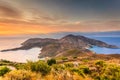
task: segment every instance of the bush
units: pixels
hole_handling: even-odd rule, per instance
[[[49,59],[51,60],[47,60],[47,64],[51,66],[51,65],[56,64],[56,60],[54,59]]]
[[[61,71],[65,69],[65,67],[64,66],[59,64],[56,64],[52,66],[55,71]]]
[[[84,77],[85,77],[85,75],[83,71],[77,68],[71,68],[71,70],[69,71],[76,73],[81,76]]]
[[[0,61],[6,63],[11,63],[11,62],[7,60],[1,59]]]
[[[78,56],[74,56],[73,59],[76,59],[77,57]]]
[[[119,65],[115,65],[115,64],[114,65],[112,64],[112,65],[104,65],[104,62],[101,61],[98,61],[96,65],[99,65],[96,67],[96,70],[91,72],[91,76],[92,76],[92,78],[94,78],[95,80],[119,80],[120,79],[120,66]],[[99,68],[98,67],[99,66]],[[104,65],[104,66],[103,66]],[[101,66],[102,66],[102,67]]]
[[[109,80],[119,80],[120,78],[120,66],[112,65],[113,66],[108,66],[106,70],[105,72],[104,70],[104,75],[100,76],[103,78],[101,79],[107,78]]]
[[[83,71],[84,74],[89,74],[91,72],[88,67],[80,67],[79,69]]]
[[[51,70],[50,66],[46,63],[42,61],[33,62],[29,61],[26,65],[26,69],[31,70],[31,71],[39,73],[39,72],[43,75],[47,75]]]
[[[64,63],[65,67],[70,68],[70,67],[74,67],[74,64],[72,63],[65,63],[65,65]]]
[[[38,75],[37,74],[30,71],[22,70],[16,70],[12,71],[6,74],[5,75],[2,80],[38,80],[37,77],[38,79]],[[40,76],[39,75],[39,77],[40,77]]]
[[[0,76],[2,76],[8,72],[12,71],[8,68],[4,66],[1,66],[0,69]]]
[[[105,64],[105,62],[101,60],[99,62],[98,60],[95,64],[95,65],[103,67]]]
[[[69,59],[66,57],[62,57],[63,62],[64,61]]]
[[[28,69],[26,66],[26,64],[18,64],[14,65],[15,68],[19,70],[20,69]]]

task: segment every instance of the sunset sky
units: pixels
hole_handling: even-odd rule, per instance
[[[0,0],[0,35],[4,35],[27,34],[34,34],[45,33],[62,32],[96,32],[115,31],[120,31],[120,0]]]

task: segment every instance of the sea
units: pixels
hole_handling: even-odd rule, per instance
[[[89,49],[97,53],[98,54],[120,54],[120,49],[114,49],[107,48],[94,46],[95,47]],[[120,48],[120,37],[91,37],[91,38],[105,42],[111,45],[115,45],[119,47]]]
[[[24,50],[12,51],[4,52],[0,52],[0,59],[3,59],[16,62],[27,62],[27,60],[36,61],[40,59],[38,57],[41,51],[41,48],[33,48],[29,50]],[[25,38],[0,38],[0,50],[9,49],[19,47],[22,45],[20,44],[28,39]],[[97,53],[98,54],[120,54],[120,49],[114,49],[104,48],[93,46],[95,47],[89,49]],[[89,37],[97,40],[100,40],[109,44],[115,45],[119,47],[120,47],[120,37]]]
[[[29,50],[24,50],[12,51],[4,52],[0,52],[0,59],[9,60],[9,61],[18,62],[24,63],[30,60],[31,61],[36,61],[40,59],[38,57],[41,51],[41,48],[33,48]],[[26,38],[1,38],[0,41],[0,50],[8,49],[17,48],[15,47],[19,47],[22,45],[20,44],[27,40]]]

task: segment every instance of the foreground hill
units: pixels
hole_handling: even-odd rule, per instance
[[[53,58],[46,60],[41,60],[33,62],[34,61],[29,61],[26,63],[12,63],[12,65],[10,61],[3,60],[1,61],[0,62],[2,62],[5,64],[1,64],[0,69],[0,80],[120,80],[120,58],[118,59],[113,58],[103,54],[95,54],[91,56],[81,57],[71,57],[67,58],[63,57]]]
[[[53,57],[68,56],[73,56],[88,55],[94,54],[95,53],[91,51],[87,48],[89,48],[93,46],[103,47],[110,48],[118,48],[118,47],[114,45],[110,45],[104,42],[97,40],[88,38],[83,36],[68,35],[64,37],[63,37],[60,39],[43,38],[33,38],[29,39],[22,43],[22,46],[17,48],[12,49],[2,50],[2,52],[8,51],[23,50],[27,50],[35,47],[39,47],[42,48],[41,52],[39,56],[40,58],[45,57]]]

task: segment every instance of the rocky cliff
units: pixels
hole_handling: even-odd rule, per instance
[[[27,50],[35,47],[39,47],[42,48],[41,52],[39,56],[40,58],[45,57],[51,57],[66,56],[77,56],[86,54],[88,55],[93,54],[93,52],[87,49],[93,46],[103,47],[110,48],[118,48],[118,47],[114,45],[110,45],[104,42],[97,40],[88,38],[83,36],[68,35],[64,37],[63,37],[60,39],[43,38],[32,38],[27,40],[21,44],[22,46],[17,48],[11,49],[2,50],[2,52],[8,51],[23,50]]]

